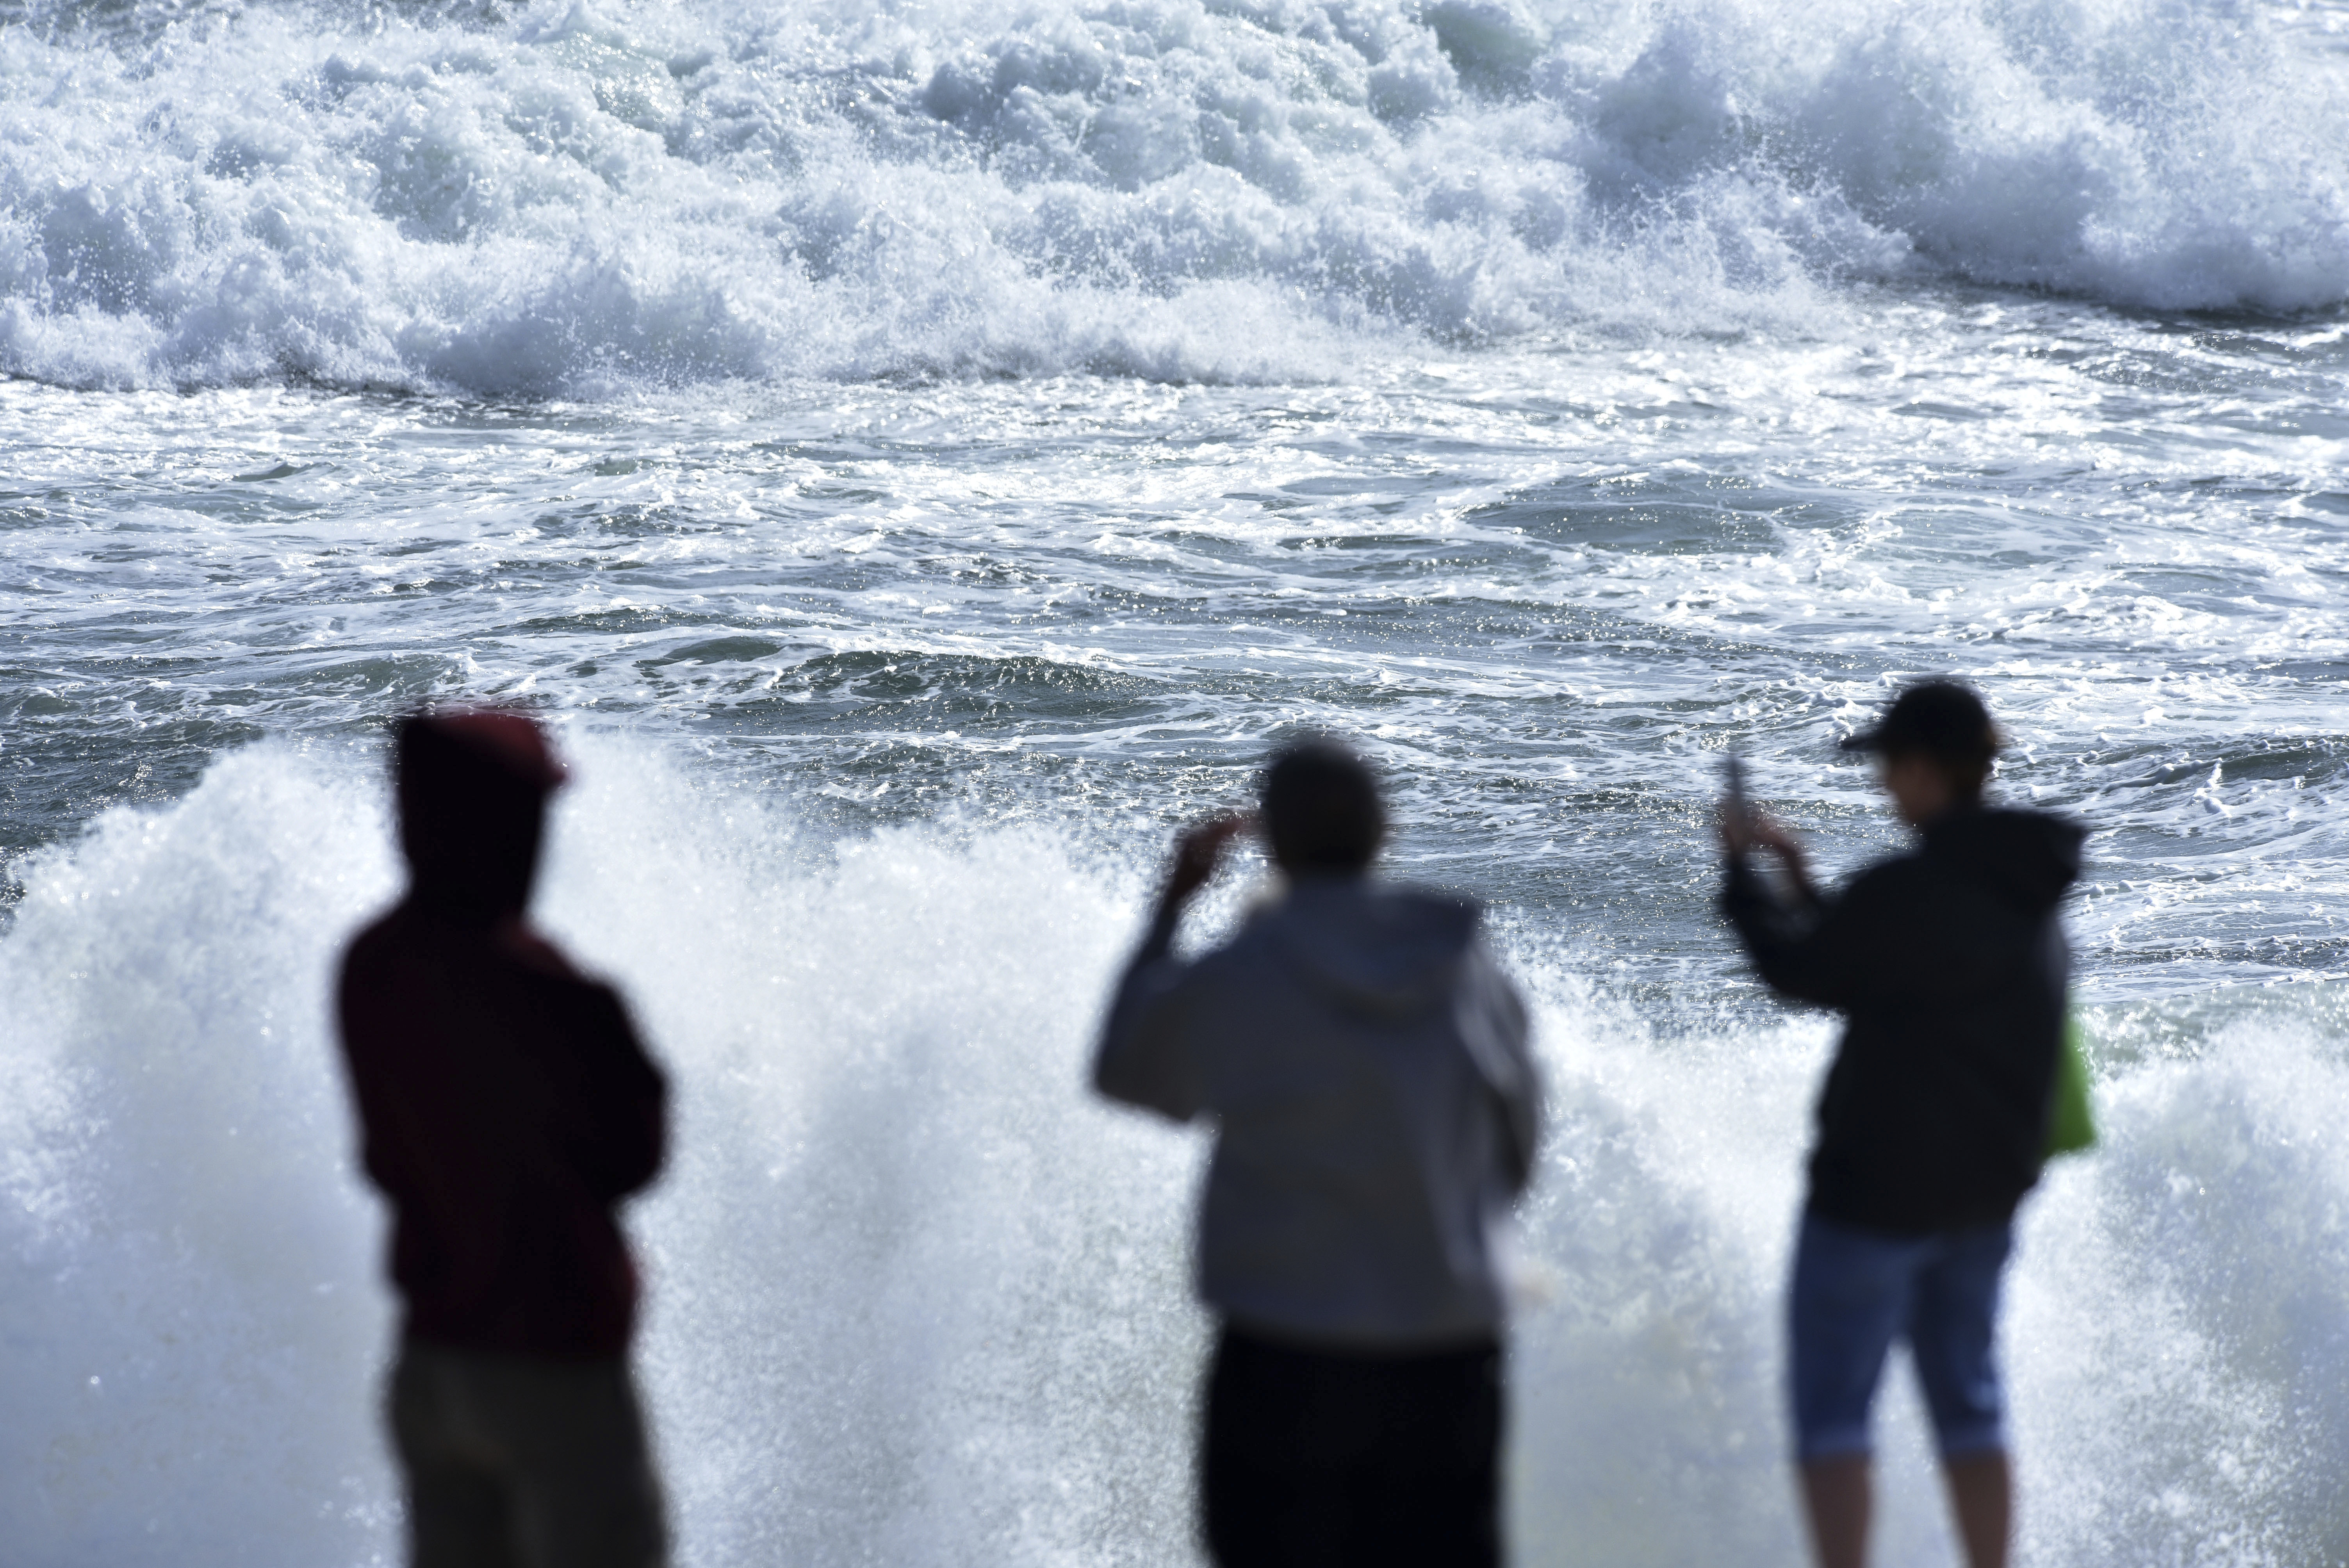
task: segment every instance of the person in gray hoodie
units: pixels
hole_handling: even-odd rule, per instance
[[[1497,1563],[1506,1233],[1513,1202],[1527,1185],[1537,1137],[1538,1093],[1524,1006],[1481,940],[1476,906],[1370,877],[1386,822],[1375,781],[1361,759],[1337,743],[1316,738],[1282,750],[1265,775],[1259,820],[1287,888],[1225,944],[1188,963],[1171,952],[1178,918],[1249,819],[1226,815],[1182,834],[1150,931],[1119,985],[1093,1064],[1102,1094],[1182,1122],[1210,1117],[1217,1132],[1196,1238],[1197,1289],[1222,1324],[1208,1377],[1199,1477],[1206,1545],[1221,1567],[1454,1568]]]

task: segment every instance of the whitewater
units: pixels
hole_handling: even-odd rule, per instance
[[[1506,961],[1533,999],[1555,1130],[1526,1211],[1508,1465],[1513,1560],[1529,1566],[1801,1563],[1780,1397],[1779,1305],[1809,1108],[1832,1026],[1760,994],[1714,915],[1709,803],[1726,752],[1839,870],[1899,841],[1867,779],[1833,745],[1916,674],[1975,679],[2011,736],[1996,790],[2089,822],[2089,875],[2068,912],[2105,1144],[2054,1169],[2024,1210],[2007,1329],[2025,1564],[2302,1565],[2349,1556],[2349,20],[2337,0],[1040,0],[331,5],[0,0],[0,1559],[11,1568],[396,1563],[399,1514],[374,1408],[391,1318],[326,1016],[339,943],[398,889],[381,752],[389,719],[428,700],[501,699],[543,714],[571,760],[539,907],[552,932],[626,990],[678,1088],[675,1164],[630,1216],[649,1283],[640,1360],[685,1564],[1195,1564],[1188,1461],[1205,1321],[1187,1298],[1186,1224],[1201,1144],[1085,1095],[1090,1036],[1176,823],[1243,797],[1269,744],[1308,725],[1357,736],[1394,791],[1394,872],[1486,900]],[[1951,1562],[1918,1400],[1899,1366],[1884,1412],[1885,1563]],[[1266,882],[1255,860],[1193,924],[1210,940]]]

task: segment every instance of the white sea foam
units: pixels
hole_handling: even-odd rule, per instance
[[[550,925],[627,986],[680,1089],[674,1169],[633,1218],[651,1274],[643,1358],[688,1564],[1186,1563],[1190,1395],[1204,1325],[1185,1301],[1182,1244],[1197,1140],[1088,1102],[1081,1069],[1094,1008],[1134,920],[1141,880],[1062,835],[931,823],[831,848],[804,841],[771,803],[679,770],[675,756],[583,737],[543,900]],[[376,1275],[378,1220],[356,1181],[324,1006],[336,943],[395,886],[376,776],[347,758],[266,748],[230,756],[175,806],[106,814],[82,841],[42,854],[0,954],[12,1025],[0,1040],[0,1294],[9,1307],[0,1379],[0,1502],[13,1565],[392,1562],[398,1518],[368,1399],[388,1320]],[[2349,1429],[2341,1387],[2349,1081],[2338,995],[2306,987],[2097,1016],[2107,1148],[2056,1171],[2027,1212],[2010,1326],[2026,1555],[2042,1564],[2330,1561],[2349,1540],[2335,1483]],[[1807,1095],[1827,1037],[1817,1021],[1735,1028],[1639,1016],[1585,983],[1574,940],[1526,928],[1514,960],[1536,990],[1557,1119],[1527,1232],[1555,1292],[1520,1324],[1513,1484],[1521,1563],[1797,1562],[1778,1397],[1776,1308]],[[1888,1416],[1888,1562],[1948,1562],[1945,1531],[1905,1377]]]
[[[1701,0],[1594,13],[1558,1],[1108,0],[894,8],[549,0],[523,10],[134,12],[109,30],[40,7],[0,33],[0,371],[77,385],[180,385],[270,378],[574,396],[647,381],[1062,371],[1233,380],[1328,377],[1400,331],[1475,342],[1528,333],[1799,323],[1847,280],[1917,275],[2036,285],[2139,306],[2301,309],[2349,297],[2349,88],[2340,56],[2231,3],[1828,0],[1793,10],[1761,0]]]

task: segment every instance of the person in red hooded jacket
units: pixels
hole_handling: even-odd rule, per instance
[[[353,938],[343,963],[337,1006],[344,1055],[362,1130],[365,1170],[395,1212],[389,1271],[405,1309],[388,1400],[389,1424],[407,1481],[411,1563],[421,1568],[653,1568],[667,1557],[663,1509],[626,1357],[638,1299],[636,1274],[615,1209],[655,1177],[665,1155],[666,1088],[615,991],[585,977],[525,923],[548,796],[564,777],[537,725],[519,714],[444,710],[406,719],[395,742],[399,831],[411,878],[403,900]]]

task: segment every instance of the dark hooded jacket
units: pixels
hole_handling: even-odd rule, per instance
[[[583,977],[522,919],[535,862],[544,787],[446,731],[419,735],[413,722],[402,739],[399,779],[403,835],[414,878],[407,898],[353,940],[344,962],[337,1004],[346,1060],[362,1122],[365,1169],[395,1209],[390,1274],[406,1304],[406,1335],[449,1346],[564,1358],[606,1358],[623,1354],[632,1335],[638,1284],[614,1208],[652,1179],[663,1160],[666,1088],[614,990]]]
[[[1485,949],[1475,907],[1360,877],[1309,877],[1254,915],[1228,944],[1189,964],[1172,957],[1163,926],[1137,955],[1113,1002],[1094,1061],[1094,1084],[1105,1095],[1184,1121],[1211,1116],[1218,1133],[1200,1211],[1196,1262],[1201,1297],[1242,1326],[1293,1340],[1382,1349],[1458,1345],[1498,1336],[1506,1315],[1505,1239],[1511,1203],[1529,1178],[1537,1134],[1538,1094],[1522,1005]]]
[[[1782,904],[1742,858],[1733,858],[1723,903],[1763,978],[1781,995],[1844,1011],[1848,1023],[1817,1104],[1808,1207],[1826,1220],[1909,1234],[2004,1222],[2036,1180],[2043,1161],[2071,965],[2057,905],[2079,871],[2083,828],[2043,812],[1976,808],[1929,824],[1916,851],[1870,865],[1837,897],[1809,909]]]

